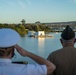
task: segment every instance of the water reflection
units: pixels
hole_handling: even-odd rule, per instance
[[[20,39],[20,43],[19,41],[20,46],[22,46],[24,48],[26,44],[25,37],[21,37]]]
[[[38,47],[40,52],[44,50],[45,38],[38,38]]]

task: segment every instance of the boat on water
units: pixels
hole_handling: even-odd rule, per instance
[[[35,31],[29,31],[28,33],[28,37],[34,37],[35,35]]]

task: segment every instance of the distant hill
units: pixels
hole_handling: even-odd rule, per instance
[[[67,22],[56,22],[44,23],[39,22],[33,23],[29,23],[27,24],[38,25],[45,25],[49,27],[56,27],[54,26],[59,27],[57,26],[62,27],[66,27],[64,26],[68,25],[72,27],[76,27],[76,21],[69,21]]]
[[[76,21],[70,21],[68,22],[58,22],[48,23],[44,23],[45,25],[50,26],[64,26],[68,25],[72,26],[76,26]]]

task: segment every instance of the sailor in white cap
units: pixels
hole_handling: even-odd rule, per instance
[[[53,72],[55,69],[55,65],[47,60],[39,56],[25,50],[18,45],[17,44],[20,39],[20,36],[19,35],[15,30],[7,28],[2,28],[4,29],[0,29],[0,75],[46,75]],[[18,52],[23,56],[25,57],[26,56],[32,59],[38,63],[37,65],[33,64],[16,64],[11,62],[11,58],[13,57],[14,53],[14,49],[18,50],[16,51]]]

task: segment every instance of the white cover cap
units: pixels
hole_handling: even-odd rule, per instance
[[[10,47],[16,45],[20,39],[20,35],[14,30],[9,28],[4,28],[0,29],[0,47],[4,47],[2,48],[6,47]]]

